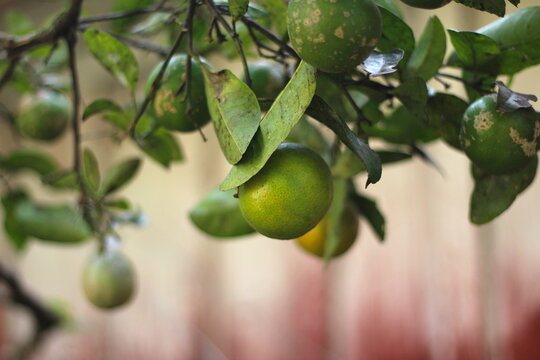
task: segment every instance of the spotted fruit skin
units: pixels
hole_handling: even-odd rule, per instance
[[[444,6],[451,2],[451,0],[400,0],[404,3],[412,7],[420,8],[425,9],[436,9]]]
[[[288,6],[287,23],[290,40],[293,47],[302,59],[319,69],[326,72],[333,73],[349,72],[364,61],[373,50],[381,36],[382,27],[381,16],[377,6],[370,0],[291,0]]]
[[[465,153],[473,163],[489,173],[496,175],[513,173],[521,169],[534,159],[537,151],[538,138],[540,134],[540,124],[536,112],[531,108],[523,108],[508,113],[497,111],[495,95],[488,95],[477,100],[468,107],[464,115],[460,133],[460,143]]]

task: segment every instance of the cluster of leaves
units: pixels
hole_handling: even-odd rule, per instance
[[[415,37],[394,0],[376,0],[382,17],[382,36],[375,51],[357,70],[349,74],[324,74],[300,59],[287,44],[286,2],[282,0],[176,1],[139,1],[115,0],[111,15],[76,18],[70,30],[79,32],[86,48],[103,68],[115,77],[129,92],[131,101],[123,106],[108,98],[95,99],[79,112],[75,108],[75,123],[100,118],[111,126],[111,138],[118,141],[130,140],[150,159],[166,167],[183,159],[178,137],[160,124],[147,109],[159,87],[163,72],[173,54],[184,53],[199,63],[203,72],[209,111],[224,157],[233,167],[219,187],[224,191],[235,189],[259,171],[277,147],[284,141],[295,141],[314,148],[330,163],[336,183],[330,225],[338,223],[338,216],[347,201],[354,203],[382,241],[385,221],[375,202],[353,187],[353,180],[367,172],[366,186],[380,180],[383,165],[407,160],[415,156],[436,164],[422,147],[439,138],[460,152],[459,132],[462,116],[470,102],[492,91],[494,82],[501,76],[512,76],[540,62],[540,6],[523,9],[474,32],[446,29],[437,16],[430,18],[419,38]],[[76,152],[74,169],[62,169],[44,152],[29,148],[19,149],[0,155],[0,178],[5,184],[2,197],[5,230],[15,247],[21,250],[29,237],[58,242],[77,242],[93,234],[102,241],[118,222],[137,222],[137,213],[125,199],[115,195],[136,174],[142,160],[135,158],[120,163],[101,178],[97,159],[89,148],[82,149],[79,125],[73,127]],[[73,75],[77,70],[69,60],[70,42],[53,36],[48,41],[32,46],[26,51],[10,56],[12,49],[6,46],[7,59],[0,61],[1,83],[17,94],[32,93],[43,87],[73,95],[78,91],[63,77],[67,66]],[[512,175],[492,176],[474,170],[475,187],[471,200],[471,220],[476,223],[488,222],[504,211],[532,180],[514,179]],[[241,221],[234,198],[213,192],[192,210],[191,217],[197,226],[215,237],[241,236],[253,231]],[[285,70],[294,67],[294,73],[275,99],[259,99],[251,89],[248,60],[257,56],[266,58]],[[33,171],[50,188],[74,190],[82,194],[77,208],[63,204],[39,204],[17,184],[16,175],[23,170]],[[165,59],[159,75],[140,102],[140,71],[133,49],[151,52]],[[16,40],[39,33],[33,23],[20,13],[7,12],[4,21],[6,32]],[[246,82],[226,69],[217,72],[202,59],[215,53],[242,60]],[[462,4],[504,16],[505,0],[458,0]],[[467,94],[466,100],[447,92],[435,93],[428,84],[437,80],[449,88],[454,81],[463,85]],[[179,92],[178,101],[189,101],[191,75],[189,67]],[[0,114],[12,126],[16,117],[15,110],[2,105]],[[509,91],[500,106],[508,106],[523,99]],[[368,139],[381,139],[384,146],[373,150],[368,144]],[[447,67],[457,69],[463,73],[459,76],[444,72]],[[447,38],[453,44],[453,52],[447,57]],[[54,18],[44,24],[42,30],[54,27]],[[507,189],[495,192],[492,188]]]

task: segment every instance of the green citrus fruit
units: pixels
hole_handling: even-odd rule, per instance
[[[43,90],[36,94],[25,96],[20,103],[19,113],[15,121],[17,127],[20,133],[24,136],[35,140],[50,141],[55,140],[64,132],[67,127],[71,112],[71,104],[67,98],[61,94],[56,92]]]
[[[203,126],[208,123],[210,119],[206,99],[203,74],[198,63],[192,60],[190,91],[191,112],[189,116],[186,112],[187,102],[183,101],[182,102],[186,89],[176,97],[176,94],[185,79],[187,57],[184,55],[177,55],[172,57],[163,76],[160,88],[156,93],[151,106],[151,113],[160,125],[168,129],[183,132],[189,132]],[[159,73],[163,63],[159,63],[152,71],[147,81],[145,89],[147,94],[149,93],[153,82]]]
[[[434,9],[442,7],[448,4],[452,0],[400,0],[404,3],[410,6],[418,8],[427,9]]]
[[[252,81],[252,90],[258,98],[274,99],[286,85],[287,81],[287,76],[282,67],[276,63],[267,61],[259,61],[249,65],[249,70]],[[245,74],[243,79],[245,82]]]
[[[354,207],[348,204],[345,208],[340,219],[340,234],[339,241],[332,257],[336,257],[345,253],[353,244],[357,238],[359,221],[357,213]],[[326,242],[327,244],[328,220],[328,213],[312,230],[296,239],[298,245],[307,252],[319,257],[324,257]]]
[[[283,142],[271,156],[265,165],[258,173],[239,188],[239,198],[240,208],[245,218],[254,229],[267,237],[279,239],[291,239],[299,237],[313,228],[327,212],[332,198],[332,182],[330,170],[324,160],[312,150],[302,145]]]
[[[86,296],[91,303],[100,308],[107,309],[115,308],[124,304],[131,299],[135,286],[135,276],[133,267],[131,261],[121,253],[117,251],[105,251],[105,252],[94,255],[85,266],[83,273],[83,288]]]
[[[368,57],[376,45],[381,35],[382,28],[381,15],[376,5],[370,0],[291,0],[288,6],[287,21],[288,31],[292,46],[298,53],[301,58],[315,67],[325,72],[336,73],[351,71]]]
[[[497,111],[495,95],[488,95],[477,100],[468,107],[464,115],[460,131],[460,140],[462,147],[466,154],[473,163],[491,174],[506,174],[516,172],[528,164],[536,155],[538,138],[540,134],[540,125],[537,114],[532,108],[520,109],[508,113]]]

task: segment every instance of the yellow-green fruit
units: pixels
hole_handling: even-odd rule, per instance
[[[340,219],[340,234],[339,241],[331,257],[337,257],[345,253],[354,243],[358,234],[358,228],[359,222],[357,213],[353,206],[348,205],[344,210]],[[326,244],[327,244],[328,222],[328,213],[311,231],[296,239],[296,243],[307,252],[319,257],[324,257]]]
[[[531,108],[524,108],[509,112],[497,111],[495,95],[488,95],[477,100],[468,107],[464,115],[460,132],[460,142],[465,153],[473,163],[488,172],[495,175],[513,173],[525,167],[536,156],[538,138],[540,134],[540,124],[537,113]]]
[[[268,237],[278,239],[294,239],[313,229],[326,213],[332,200],[332,180],[330,171],[324,160],[312,150],[302,145],[289,143],[282,143],[258,173],[239,188],[239,202],[242,213],[249,224],[258,232]]]
[[[274,99],[286,85],[287,81],[287,77],[283,67],[278,64],[267,61],[259,61],[249,65],[249,70],[252,81],[252,90],[258,98]],[[245,82],[245,73],[243,79]]]
[[[116,251],[106,251],[106,252],[94,255],[86,265],[83,274],[83,288],[86,296],[91,303],[97,307],[105,309],[111,309],[122,305],[128,302],[134,293],[135,283],[135,276],[133,267],[131,261],[121,253]]]
[[[381,36],[382,24],[380,12],[372,0],[291,0],[288,6],[287,19],[288,33],[293,47],[301,58],[315,67],[323,71],[332,73],[349,72],[364,61],[371,53]]]
[[[20,104],[18,116],[15,121],[17,127],[20,133],[24,136],[35,140],[50,141],[57,139],[64,132],[67,127],[71,112],[71,104],[67,98],[61,94],[56,92],[43,90],[33,95],[29,95],[23,98]]]
[[[160,125],[170,130],[185,132],[193,131],[209,122],[210,118],[207,105],[204,84],[204,79],[202,71],[198,63],[192,60],[190,90],[190,97],[191,111],[189,116],[186,112],[187,102],[183,100],[186,88],[177,96],[175,96],[185,79],[187,56],[183,55],[177,55],[171,58],[162,79],[161,85],[155,95],[150,109],[151,113]],[[159,63],[152,71],[147,81],[145,89],[147,94],[149,93],[153,82],[159,73],[163,63]]]
[[[436,9],[444,6],[448,4],[452,0],[400,0],[404,3],[410,6],[425,9]]]

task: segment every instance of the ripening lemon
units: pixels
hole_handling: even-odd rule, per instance
[[[283,142],[271,156],[265,165],[255,176],[239,187],[239,202],[242,213],[249,224],[258,232],[268,237],[278,239],[294,239],[313,229],[326,213],[332,200],[332,180],[330,171],[324,160],[314,151],[302,145]]]
[[[371,0],[291,0],[288,5],[287,20],[288,31],[292,46],[303,60],[323,71],[333,73],[349,72],[364,61],[370,54],[380,39],[382,31],[382,22],[380,13],[376,4]]]
[[[50,90],[42,90],[36,94],[24,96],[20,104],[19,113],[15,120],[15,123],[20,133],[24,136],[35,140],[48,141],[52,141],[60,137],[67,127],[71,111],[71,103],[64,95]]]
[[[345,253],[354,243],[358,234],[358,226],[359,224],[358,215],[355,209],[352,205],[348,205],[345,209],[340,219],[340,234],[339,241],[331,257],[337,257]],[[296,239],[296,243],[307,252],[319,257],[324,257],[325,249],[327,243],[328,221],[328,213],[312,230]]]
[[[161,85],[156,93],[152,103],[150,111],[159,124],[170,130],[182,132],[191,132],[204,125],[210,121],[210,116],[208,110],[205,91],[203,74],[199,64],[192,59],[191,64],[190,100],[191,106],[191,111],[189,117],[186,112],[187,102],[182,101],[186,90],[185,88],[179,95],[176,95],[185,78],[187,59],[187,55],[177,55],[171,58],[163,77]],[[147,94],[150,90],[153,82],[159,73],[163,63],[159,63],[152,71],[147,81],[145,89]]]
[[[134,293],[135,283],[135,276],[133,266],[130,260],[124,255],[117,251],[105,251],[105,252],[94,255],[85,266],[83,273],[83,288],[86,296],[91,303],[97,307],[105,309],[110,309],[118,307],[128,302]]]
[[[489,173],[495,175],[512,173],[520,170],[536,157],[538,138],[540,135],[540,124],[537,113],[531,108],[523,108],[510,112],[502,112],[497,110],[495,95],[488,95],[477,100],[468,107],[464,115],[460,132],[460,140],[463,150],[472,162]]]

